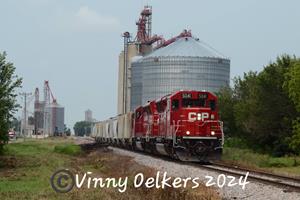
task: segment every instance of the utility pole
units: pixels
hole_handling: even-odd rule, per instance
[[[125,32],[122,37],[124,38],[124,58],[123,62],[124,66],[123,81],[123,113],[121,114],[127,113],[127,109],[128,95],[128,44],[130,40],[130,34],[129,32]]]
[[[24,92],[19,94],[24,97],[24,123],[23,138],[25,142],[25,134],[27,127],[27,97],[31,95],[32,95],[32,93],[28,93]]]

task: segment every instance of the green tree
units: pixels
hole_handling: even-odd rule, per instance
[[[288,93],[283,86],[285,82],[285,75],[290,69],[293,65],[294,59],[289,56],[285,55],[277,58],[276,62],[269,64],[259,75],[258,79],[259,89],[258,93],[259,101],[261,104],[259,110],[259,116],[258,121],[260,122],[260,126],[258,132],[259,137],[258,139],[265,145],[264,149],[269,149],[275,155],[279,156],[288,153],[290,150],[288,146],[287,139],[291,136],[292,132],[293,122],[297,113],[297,112],[293,103],[289,97]]]
[[[293,125],[293,136],[288,140],[289,142],[289,146],[296,154],[300,155],[300,118],[297,118],[299,119],[292,121],[294,122]]]
[[[74,131],[76,136],[82,136],[87,135],[87,136],[91,134],[92,128],[93,123],[92,122],[82,121],[78,121],[80,122],[76,122],[74,126]]]
[[[293,129],[292,133],[293,133],[292,137],[288,140],[289,142],[289,146],[295,153],[300,154],[300,103],[300,59],[295,59],[293,65],[290,69],[286,74],[286,79],[284,84],[284,88],[288,91],[288,94],[290,98],[293,102],[298,112],[297,118],[293,121]]]
[[[70,127],[69,129],[65,123],[64,126],[64,133],[68,136],[72,135],[71,134],[71,132]]]
[[[297,59],[293,64],[293,65],[290,69],[286,75],[286,81],[284,85],[285,88],[287,89],[289,96],[292,100],[296,106],[296,107],[299,113],[300,111],[300,59]]]
[[[237,131],[234,112],[233,113],[233,108],[236,103],[236,100],[234,95],[233,94],[233,90],[229,87],[223,87],[225,88],[221,88],[217,95],[218,95],[218,103],[220,119],[223,121],[224,125],[224,131],[227,137],[228,136],[233,136],[237,135]]]
[[[257,97],[257,73],[251,71],[244,74],[244,78],[236,77],[234,80],[234,94],[236,101],[232,108],[232,113],[233,111],[236,126],[238,131],[237,134],[240,137],[246,137],[248,141],[253,140],[254,136],[255,136],[254,131],[258,126],[257,118],[258,112],[257,107],[258,109],[259,103]]]
[[[14,114],[18,106],[16,99],[17,96],[16,91],[17,88],[21,87],[22,81],[22,79],[15,75],[15,68],[13,64],[14,63],[7,62],[6,59],[6,53],[4,52],[5,53],[0,53],[0,153],[2,153],[4,144],[8,141],[8,138],[7,133],[13,118],[13,114]]]
[[[292,135],[293,122],[298,114],[294,104],[284,86],[286,79],[286,75],[294,65],[295,59],[285,55],[277,58],[276,62],[271,63],[265,67],[260,73],[252,72],[245,73],[243,77],[238,77],[234,79],[233,98],[231,102],[233,112],[233,116],[229,114],[230,118],[235,120],[230,126],[235,126],[236,133],[234,134],[240,137],[246,138],[250,146],[257,150],[267,151],[275,155],[282,155],[290,151],[288,140]],[[225,109],[229,112],[230,108]],[[228,107],[231,105],[227,104]]]

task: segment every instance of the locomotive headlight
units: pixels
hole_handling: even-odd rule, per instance
[[[215,131],[211,131],[211,135],[215,135]]]
[[[189,135],[190,135],[190,131],[186,131],[186,134]]]
[[[211,118],[212,120],[216,118],[215,117],[214,114],[211,114]]]

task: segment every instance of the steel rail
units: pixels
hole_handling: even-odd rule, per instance
[[[265,183],[270,184],[275,186],[279,186],[289,191],[290,190],[297,191],[295,192],[300,192],[300,180],[297,178],[290,177],[278,175],[277,174],[265,173],[260,171],[237,168],[236,166],[225,166],[221,164],[203,165],[197,165],[194,163],[191,165],[195,166],[213,171],[218,171],[218,172],[230,174],[236,176],[245,176],[248,171],[249,173],[248,178],[256,181]]]

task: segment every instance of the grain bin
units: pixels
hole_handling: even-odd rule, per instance
[[[205,90],[213,92],[217,92],[221,87],[229,85],[230,79],[230,60],[222,55],[206,44],[193,37],[183,37],[176,40],[176,41],[165,47],[156,50],[146,56],[136,60],[131,63],[132,76],[131,85],[132,89],[131,96],[131,110],[135,109],[138,106],[146,103],[147,101],[159,98],[172,92],[178,90]]]

